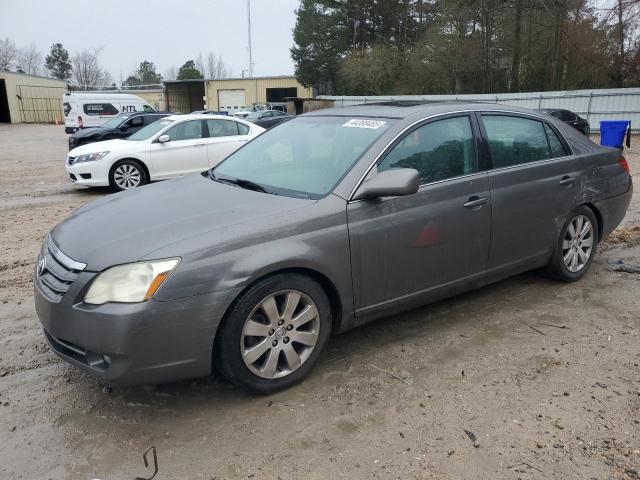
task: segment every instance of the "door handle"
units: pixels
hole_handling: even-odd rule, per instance
[[[463,207],[467,208],[471,208],[480,207],[488,202],[488,198],[485,197],[471,196],[467,202],[463,204]]]
[[[575,182],[575,178],[565,175],[559,183],[559,184],[564,186],[573,184]]]

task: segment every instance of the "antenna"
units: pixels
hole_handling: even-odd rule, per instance
[[[247,10],[248,32],[248,42],[249,64],[248,75],[250,78],[253,77],[253,69],[252,50],[251,27],[251,0],[247,0]]]

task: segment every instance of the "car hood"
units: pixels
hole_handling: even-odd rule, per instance
[[[81,155],[105,151],[114,152],[124,150],[132,151],[138,148],[143,148],[148,145],[146,141],[132,141],[120,139],[112,139],[114,140],[109,140],[91,143],[86,145],[83,145],[73,149],[69,152],[69,156],[73,156],[73,157]]]
[[[266,194],[216,182],[204,176],[198,174],[162,182],[111,195],[84,206],[69,218],[56,226],[51,233],[53,241],[63,253],[75,260],[87,264],[86,271],[100,271],[112,265],[136,261],[160,248],[175,245],[175,255],[182,255],[178,245],[180,241],[210,232],[213,243],[218,231],[228,236],[233,225],[241,225],[258,218],[262,221],[270,215],[280,215],[289,210],[303,208],[315,202],[308,200]]]
[[[70,136],[74,139],[83,139],[101,135],[106,135],[119,132],[119,130],[117,129],[98,127],[93,128],[87,128],[79,130]]]

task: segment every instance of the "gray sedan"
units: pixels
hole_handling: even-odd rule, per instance
[[[591,266],[598,242],[620,223],[631,199],[632,185],[627,163],[619,150],[601,147],[553,117],[523,109],[479,104],[382,104],[321,110],[294,118],[255,138],[210,171],[110,196],[87,205],[54,228],[42,248],[36,268],[35,305],[50,347],[63,359],[106,381],[121,383],[155,383],[208,375],[215,367],[234,383],[253,392],[269,393],[289,387],[304,378],[313,367],[331,335],[410,308],[464,292],[531,269],[544,268],[553,278],[568,282],[580,279]]]

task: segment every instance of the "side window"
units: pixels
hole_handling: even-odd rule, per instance
[[[159,115],[144,115],[143,118],[143,122],[144,126],[146,126],[162,118],[164,118]]]
[[[482,115],[494,168],[498,168],[521,164],[550,158],[549,147],[542,121],[503,115]]]
[[[143,124],[143,119],[141,116],[137,116],[132,118],[127,122],[127,124],[130,128],[134,128],[141,127]]]
[[[468,115],[435,121],[422,126],[412,131],[389,152],[378,166],[378,172],[394,168],[414,168],[419,172],[421,183],[428,183],[473,173],[475,164],[475,145],[473,135]]]
[[[239,122],[236,122],[236,123],[238,130],[239,135],[248,135],[250,130],[249,126],[246,125]]]
[[[219,120],[207,120],[207,124],[209,131],[209,137],[217,137],[238,136],[238,130],[237,123],[231,120]]]
[[[548,140],[552,158],[565,157],[563,156],[569,155],[564,146],[554,131],[549,125],[545,123],[544,126],[545,130]]]
[[[170,135],[172,141],[195,139],[202,138],[202,124],[201,120],[192,120],[180,123],[167,131],[166,134]]]
[[[113,105],[109,103],[88,103],[83,105],[83,109],[84,113],[90,116],[107,115],[115,115],[119,113],[118,109]]]
[[[143,105],[143,111],[147,112],[151,112],[156,111],[149,105],[145,105],[147,104]]]

